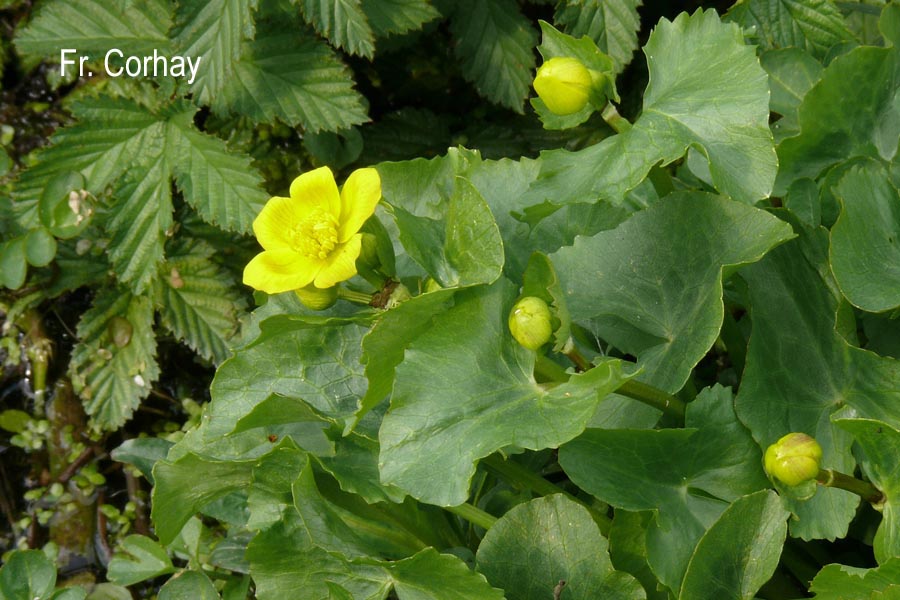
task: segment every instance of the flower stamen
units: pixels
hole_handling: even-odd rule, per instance
[[[338,223],[334,216],[327,211],[320,208],[314,210],[303,220],[292,228],[291,235],[292,247],[300,254],[309,258],[322,260],[326,259],[338,244]]]

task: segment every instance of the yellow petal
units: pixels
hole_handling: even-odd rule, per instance
[[[378,172],[373,167],[355,170],[347,179],[342,189],[340,198],[341,202],[339,241],[346,242],[359,230],[367,219],[373,214],[377,204],[381,198],[381,184]]]
[[[308,210],[299,206],[297,202],[290,198],[278,197],[272,197],[266,204],[253,222],[254,233],[261,246],[266,250],[291,249],[291,232],[294,226],[302,220]]]
[[[305,286],[312,282],[323,266],[323,262],[311,260],[291,250],[276,249],[264,251],[256,256],[246,265],[243,275],[244,284],[265,292],[271,294],[294,290]]]
[[[362,234],[353,235],[345,244],[338,246],[324,262],[325,264],[315,277],[314,283],[317,288],[328,288],[353,277],[357,273],[355,262],[360,253]]]
[[[308,209],[320,208],[339,219],[341,202],[337,186],[332,171],[327,167],[322,167],[300,175],[292,183],[290,187],[290,197]]]

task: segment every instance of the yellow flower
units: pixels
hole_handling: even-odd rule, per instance
[[[360,253],[362,235],[358,232],[366,220],[372,215],[381,196],[381,184],[377,170],[370,168],[356,170],[349,176],[340,194],[330,168],[323,167],[300,175],[290,186],[290,198],[274,197],[269,200],[253,223],[253,230],[264,251],[252,259],[244,269],[243,282],[247,285],[270,294],[300,289],[311,284],[318,288],[329,288],[354,276],[357,272],[355,262]]]

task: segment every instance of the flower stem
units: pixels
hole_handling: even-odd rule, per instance
[[[685,403],[676,397],[655,387],[632,379],[624,382],[615,392],[616,393],[631,398],[658,409],[664,413],[683,421],[685,416]]]
[[[345,288],[346,287],[338,287],[338,298],[354,303],[369,306],[372,301],[372,295]]]
[[[585,507],[590,513],[604,535],[608,534],[611,524],[611,519],[606,515],[552,483],[515,462],[510,460],[505,460],[498,455],[494,454],[482,460],[481,464],[491,472],[518,487],[527,489],[541,496],[556,494],[562,494],[571,500]]]
[[[497,518],[469,503],[465,503],[457,506],[444,507],[445,510],[458,516],[486,530],[490,529],[497,520]]]
[[[884,495],[880,490],[870,483],[836,471],[828,469],[820,469],[816,479],[820,484],[826,487],[832,487],[845,490],[858,495],[863,499],[874,505],[881,504],[884,500]]]
[[[610,101],[603,110],[601,115],[604,120],[616,133],[622,133],[630,129],[632,125],[628,120],[620,115],[614,105]]]

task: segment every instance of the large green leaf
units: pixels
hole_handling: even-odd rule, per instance
[[[472,571],[457,557],[438,553],[432,548],[425,549],[409,558],[394,562],[365,558],[349,560],[336,553],[329,553],[317,547],[310,547],[303,536],[295,534],[290,524],[279,524],[259,534],[248,547],[247,553],[259,600],[283,600],[285,590],[303,590],[303,600],[333,600],[337,598],[359,600],[382,600],[393,590],[399,600],[502,600],[504,593],[491,587],[481,575]]]
[[[644,48],[650,74],[641,115],[631,128],[586,149],[573,153],[563,150],[545,151],[540,179],[530,193],[535,204],[547,200],[558,204],[589,201],[599,197],[618,203],[644,179],[651,167],[660,162],[665,164],[681,158],[689,147],[698,148],[708,160],[712,180],[719,191],[743,202],[752,203],[769,195],[776,173],[776,159],[769,125],[769,96],[767,78],[752,48],[745,45],[740,29],[735,24],[723,24],[713,10],[688,15],[683,13],[672,22],[661,19]]]
[[[731,405],[731,392],[726,388],[716,386],[705,390],[687,407],[686,429],[642,430],[613,430],[591,429],[559,449],[559,462],[574,483],[586,491],[617,508],[633,511],[654,511],[656,516],[647,538],[648,557],[655,574],[673,590],[679,589],[693,552],[704,533],[719,517],[730,501],[769,486],[762,469],[761,454],[749,434],[737,420]]]
[[[267,199],[267,195],[262,188],[263,180],[251,165],[250,157],[230,151],[224,142],[218,138],[199,132],[193,125],[195,107],[176,105],[177,110],[169,120],[168,137],[169,150],[174,156],[172,167],[178,185],[190,205],[195,208],[203,220],[227,230],[248,233],[252,230],[252,223]]]
[[[61,2],[48,2],[41,4],[30,23],[19,32],[15,43],[21,52],[42,59],[49,57],[53,60],[59,59],[62,48],[76,49],[80,56],[90,56],[93,62],[102,61],[106,52],[113,48],[120,48],[134,55],[152,54],[154,49],[163,55],[169,55],[170,44],[167,33],[171,25],[170,4],[164,0],[72,0]]]
[[[898,514],[898,502],[900,502],[900,431],[884,422],[868,419],[836,419],[836,424],[851,433],[863,452],[860,462],[861,468],[870,481],[883,493],[884,497],[878,508],[884,517],[874,537],[874,554],[879,563],[884,565],[888,560],[900,556],[900,514]]]
[[[152,494],[152,508],[151,515],[157,536],[162,544],[167,545],[173,541],[190,518],[211,502],[233,491],[246,488],[252,481],[253,469],[258,460],[231,460],[221,461],[208,459],[194,454],[187,454],[174,462],[160,461],[154,466],[153,473],[155,484]]]
[[[773,124],[773,130],[777,141],[789,136],[796,135],[799,131],[799,108],[805,95],[818,81],[823,70],[822,65],[808,53],[798,48],[792,48],[765,51],[760,58],[763,67],[769,75],[769,85],[771,93],[770,109],[774,113],[779,114],[783,117]]]
[[[244,39],[253,38],[254,24],[252,13],[258,0],[186,0],[178,3],[175,15],[175,25],[170,35],[178,54],[200,61],[196,77],[190,86],[198,102],[208,105],[234,74],[234,64],[240,56],[241,44]]]
[[[828,564],[816,576],[809,590],[815,593],[816,600],[845,600],[849,598],[862,598],[876,600],[882,599],[873,593],[885,591],[900,581],[900,558],[894,558],[877,568],[868,569],[856,568],[838,564]]]
[[[530,23],[520,12],[515,0],[458,0],[451,18],[451,30],[457,41],[455,51],[461,60],[462,72],[467,79],[473,82],[480,93],[489,99],[521,113],[527,96],[535,64],[533,49],[537,43],[537,35]]]
[[[100,97],[72,103],[70,107],[77,123],[57,130],[51,138],[51,146],[37,153],[35,165],[23,172],[15,188],[14,207],[24,225],[30,227],[37,224],[37,204],[44,189],[53,177],[72,171],[79,172],[84,176],[89,191],[98,194],[132,164],[146,154],[146,148],[159,145],[154,140],[160,133],[160,119],[135,102]]]
[[[823,229],[811,230],[797,225],[801,237],[773,250],[760,262],[745,269],[741,274],[749,284],[752,321],[752,329],[741,387],[735,403],[737,414],[749,428],[760,447],[765,448],[789,432],[803,432],[815,437],[823,449],[822,466],[847,473],[853,471],[855,462],[850,452],[851,436],[831,423],[831,415],[843,406],[853,407],[861,417],[883,420],[895,427],[900,426],[900,392],[895,383],[900,377],[900,362],[853,347],[834,329],[841,296],[827,266],[827,232]],[[843,537],[858,505],[858,496],[833,488],[821,488],[811,499],[789,505],[798,518],[791,520],[792,534],[806,539]]]
[[[365,122],[368,118],[362,96],[354,90],[350,72],[329,47],[300,30],[295,25],[264,28],[260,23],[256,41],[244,43],[241,60],[235,66],[235,74],[212,104],[216,112],[232,111],[247,115],[256,121],[267,122],[280,119],[292,125],[301,125],[310,132],[335,131]]]
[[[723,316],[722,291],[722,269],[727,265],[740,265],[758,260],[771,248],[793,236],[790,227],[769,214],[746,205],[708,194],[693,192],[674,194],[636,214],[615,229],[599,233],[590,238],[578,237],[573,245],[552,254],[551,258],[561,281],[572,320],[586,325],[598,335],[618,348],[637,357],[644,370],[640,379],[671,392],[678,391],[689,377],[692,369],[718,338]]]
[[[643,600],[645,596],[639,583],[630,575],[614,570],[607,552],[607,542],[589,513],[585,508],[560,494],[555,494],[518,505],[496,522],[486,534],[478,548],[477,559],[478,570],[485,574],[491,584],[505,589],[508,600],[545,600],[562,581],[566,596],[574,598],[601,598],[611,600]]]
[[[376,36],[381,37],[391,34],[399,34],[418,29],[425,23],[439,17],[440,13],[434,8],[428,0],[363,0],[362,7]]]
[[[782,547],[786,538],[788,512],[783,509],[777,495],[771,491],[760,491],[736,500],[709,529],[700,540],[688,566],[678,600],[706,600],[710,598],[738,598],[742,600],[751,600],[771,576],[778,564]]]
[[[800,134],[781,142],[778,148],[779,168],[774,194],[782,194],[797,179],[805,177],[816,178],[831,166],[857,156],[867,156],[889,160],[893,158],[897,150],[897,140],[900,135],[900,51],[892,48],[860,47],[833,60],[824,71],[820,80],[805,96],[799,110]]]
[[[575,37],[586,35],[593,39],[601,50],[610,56],[614,61],[614,72],[619,73],[629,64],[638,45],[638,32],[640,28],[640,21],[637,9],[642,4],[642,0],[567,0],[560,3],[555,14],[555,22],[563,26],[566,32]]]
[[[125,175],[115,191],[118,201],[110,212],[106,228],[111,235],[109,256],[118,279],[130,286],[134,293],[141,294],[157,275],[157,268],[164,255],[164,245],[167,233],[172,225],[172,191],[169,161],[160,137],[160,144],[152,149],[146,163],[140,163]]]
[[[86,411],[102,429],[116,429],[126,422],[143,399],[149,394],[152,382],[160,375],[156,360],[156,342],[153,330],[153,307],[148,297],[134,296],[119,287],[99,291],[91,308],[82,315],[76,331],[79,341],[73,349],[69,370],[74,389],[83,399]]]
[[[361,341],[366,329],[356,325],[349,324],[290,330],[283,329],[263,334],[251,345],[242,349],[219,367],[211,387],[212,402],[209,408],[210,420],[203,432],[204,437],[210,439],[230,433],[242,417],[248,414],[259,404],[275,393],[304,400],[317,410],[333,418],[347,418],[354,414],[366,389],[366,382],[360,360],[362,354]]]
[[[491,283],[499,277],[503,266],[503,246],[498,227],[485,200],[468,180],[459,177],[454,180],[453,191],[441,207],[442,219],[419,217],[399,206],[394,205],[391,209],[399,231],[400,240],[411,257],[423,267],[428,274],[444,287],[456,287],[484,283]]]
[[[341,48],[352,54],[358,54],[371,59],[374,53],[374,34],[363,9],[362,0],[294,0],[300,7],[306,20],[322,35],[328,39],[334,46]]]
[[[196,240],[186,243],[178,244],[169,255],[162,268],[154,290],[155,301],[160,311],[163,325],[177,337],[206,359],[219,364],[231,355],[228,342],[238,328],[238,319],[243,315],[243,299],[230,274],[211,260],[214,250],[201,242]]]
[[[889,173],[877,163],[872,161],[847,171],[833,191],[841,203],[841,213],[831,230],[830,263],[836,280],[846,298],[855,305],[867,311],[880,312],[900,306],[900,194],[889,178]]]
[[[455,306],[434,318],[431,328],[408,346],[403,362],[397,366],[391,406],[384,418],[380,432],[381,451],[380,466],[383,482],[396,485],[422,501],[443,506],[457,505],[467,500],[469,483],[478,460],[510,444],[535,450],[557,446],[580,434],[603,397],[629,378],[619,360],[606,360],[588,372],[573,376],[569,382],[547,389],[536,384],[532,374],[534,354],[518,345],[507,331],[507,316],[517,293],[505,279],[491,286],[457,291]]]
[[[794,47],[809,50],[819,57],[824,57],[830,48],[843,42],[852,41],[854,37],[847,27],[841,13],[831,0],[746,0],[735,4],[728,14],[726,18],[741,25],[745,29],[753,32],[752,38],[762,49],[772,49]]]

